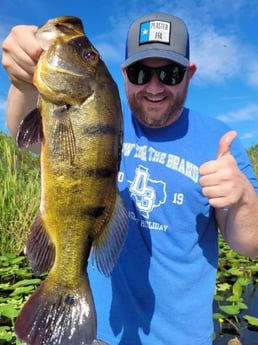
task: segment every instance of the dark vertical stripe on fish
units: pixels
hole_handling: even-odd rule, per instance
[[[105,209],[105,207],[103,206],[98,206],[94,207],[85,207],[82,211],[83,215],[86,216],[90,216],[96,218],[100,217],[103,213]]]
[[[75,169],[71,171],[70,172],[70,176],[74,179],[86,178],[105,179],[110,178],[117,175],[117,170],[106,168],[85,168],[81,169]]]
[[[101,124],[98,124],[85,128],[84,134],[88,136],[103,135],[109,135],[114,136],[118,134],[117,131],[117,130],[114,126],[107,124],[105,125]]]

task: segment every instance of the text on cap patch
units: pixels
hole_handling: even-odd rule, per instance
[[[144,44],[153,42],[157,42],[166,44],[170,44],[170,33],[171,23],[166,21],[158,21],[154,20],[156,21],[150,21],[141,23],[140,26],[140,31],[139,44]]]

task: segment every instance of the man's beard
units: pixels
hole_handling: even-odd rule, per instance
[[[157,112],[157,116],[151,116],[142,105],[142,99],[146,96],[149,94],[144,91],[137,93],[137,95],[133,94],[128,97],[128,102],[132,112],[137,119],[143,124],[148,127],[155,127],[159,128],[164,127],[173,123],[179,118],[182,112],[184,105],[187,93],[188,86],[187,83],[185,87],[179,95],[175,96],[170,93],[165,93],[161,94],[160,98],[164,97],[168,97],[170,101],[166,109],[161,112]],[[157,99],[159,95],[156,95]]]

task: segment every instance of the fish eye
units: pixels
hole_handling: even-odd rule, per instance
[[[97,55],[95,51],[89,50],[91,51],[87,50],[84,50],[82,53],[82,57],[86,60],[91,61],[95,60],[97,57]]]

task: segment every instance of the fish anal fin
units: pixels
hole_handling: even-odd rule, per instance
[[[28,258],[32,266],[34,274],[40,274],[44,272],[49,271],[53,265],[55,258],[55,248],[53,244],[50,240],[49,236],[46,231],[43,224],[40,213],[38,213],[31,228],[31,231],[28,236],[27,241],[26,249]]]
[[[16,139],[17,145],[21,148],[27,148],[34,144],[35,144],[42,141],[43,139],[43,134],[42,121],[40,112],[39,108],[36,108],[30,112],[21,122],[18,129]]]
[[[15,322],[15,333],[19,339],[29,345],[52,345],[56,344],[69,345],[73,344],[80,345],[89,345],[93,344],[96,337],[96,313],[91,293],[86,276],[79,287],[67,288],[54,283],[48,276],[42,283],[39,288],[35,291],[26,303],[20,313]]]
[[[108,224],[103,232],[93,243],[91,255],[92,260],[93,264],[97,266],[98,270],[106,276],[109,276],[112,272],[119,255],[124,243],[126,236],[127,232],[128,220],[128,213],[124,205],[121,197],[119,193],[117,192],[115,205],[113,213],[110,219]]]

